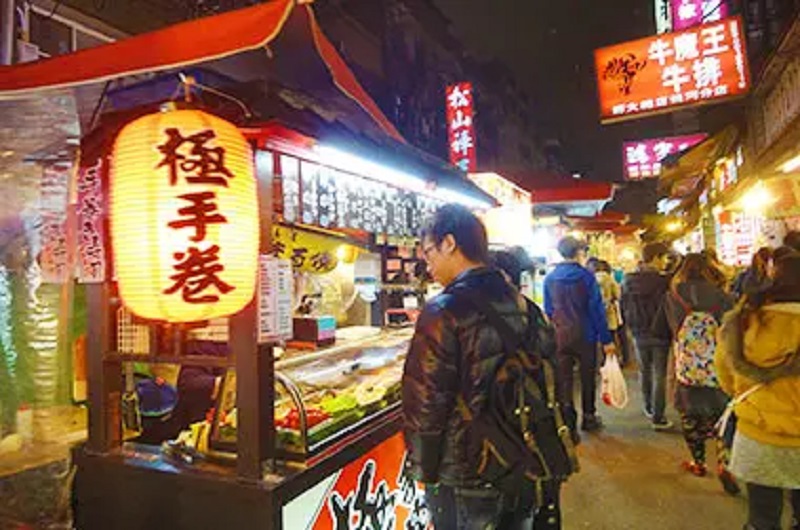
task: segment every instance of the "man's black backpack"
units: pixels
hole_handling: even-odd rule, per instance
[[[523,338],[488,304],[481,305],[473,304],[499,334],[504,344],[503,356],[488,379],[489,385],[485,398],[475,413],[459,397],[458,408],[469,425],[467,436],[467,456],[469,462],[475,462],[478,477],[517,500],[523,505],[540,505],[543,483],[552,480],[563,480],[579,468],[570,431],[564,422],[556,396],[555,372],[548,355],[541,354],[553,346],[553,331],[536,305],[527,302],[528,331]]]

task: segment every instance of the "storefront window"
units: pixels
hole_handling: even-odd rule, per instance
[[[79,30],[76,30],[76,50],[80,50],[84,49],[91,48],[105,44],[107,41]]]
[[[30,17],[30,35],[31,41],[39,47],[40,51],[50,56],[54,56],[72,52],[72,28],[50,17],[35,12],[31,12]]]

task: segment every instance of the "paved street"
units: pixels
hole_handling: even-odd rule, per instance
[[[565,515],[565,530],[591,529],[597,530],[739,530],[744,522],[746,508],[744,497],[733,498],[724,493],[715,474],[699,479],[682,471],[679,464],[687,455],[678,429],[668,433],[657,433],[652,430],[641,412],[641,400],[634,371],[628,371],[628,380],[632,398],[624,411],[615,411],[601,404],[599,410],[606,423],[606,429],[598,434],[584,435],[579,451],[583,470],[565,485],[563,499]],[[677,423],[677,414],[670,410],[670,419]],[[714,462],[712,445],[710,463]]]

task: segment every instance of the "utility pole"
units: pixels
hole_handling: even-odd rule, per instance
[[[15,25],[14,21],[15,15],[15,0],[0,0],[0,65],[8,65],[12,64],[14,55],[13,51],[15,42]]]

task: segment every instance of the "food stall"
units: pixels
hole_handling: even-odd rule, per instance
[[[308,112],[294,121],[265,112],[242,113],[240,96],[190,98],[200,86],[182,78],[179,101],[162,107],[160,100],[99,113],[82,137],[71,202],[77,211],[77,257],[87,297],[86,365],[89,412],[88,440],[73,450],[74,480],[72,501],[76,528],[348,528],[354,525],[378,527],[391,519],[416,529],[427,524],[419,487],[403,475],[404,444],[400,435],[399,383],[414,314],[409,306],[405,320],[390,319],[385,297],[388,273],[417,269],[414,238],[424,217],[442,203],[457,201],[477,209],[493,205],[493,200],[451,168],[407,146],[360,86],[315,24],[311,8],[285,0],[193,22],[80,53],[80,70],[65,68],[78,59],[66,56],[11,72],[0,92],[18,96],[33,74],[41,85],[63,86],[92,79],[155,69],[152,60],[137,53],[163,41],[190,42],[200,34],[216,48],[201,53],[188,46],[167,50],[217,61],[222,53],[214,34],[232,38],[247,29],[256,60],[265,60],[262,46],[287,26],[295,39],[305,34],[326,68],[327,83],[347,96],[330,102],[343,117],[336,127],[319,127],[310,135]],[[146,424],[169,423],[181,405],[196,399],[182,389],[181,380],[190,371],[213,381],[206,417],[181,425],[178,436],[158,445],[141,441]],[[167,386],[177,387],[177,405],[161,416],[148,417],[145,403],[171,400]],[[142,365],[151,367],[153,394],[141,394],[132,374]],[[164,68],[189,64],[192,58],[169,56]],[[101,65],[112,55],[138,65]],[[363,123],[369,134],[355,134],[348,125]],[[276,41],[269,51],[280,61],[281,49]]]
[[[402,477],[404,446],[399,433],[400,377],[414,321],[392,325],[382,309],[374,310],[386,265],[386,241],[375,234],[411,237],[424,215],[443,202],[431,186],[417,191],[398,184],[401,173],[362,158],[328,157],[315,141],[283,127],[269,125],[244,129],[254,150],[256,181],[269,184],[276,201],[260,200],[261,249],[256,300],[234,315],[166,324],[140,318],[128,323],[147,337],[133,353],[120,353],[121,344],[108,329],[90,329],[90,337],[104,337],[103,346],[105,431],[111,434],[120,415],[118,370],[133,362],[201,367],[213,371],[219,379],[213,408],[204,419],[187,426],[178,438],[157,446],[125,441],[125,435],[107,441],[119,447],[96,455],[88,447],[76,449],[76,521],[87,528],[113,520],[113,527],[139,527],[161,504],[191,499],[191,508],[160,515],[174,527],[235,525],[283,528],[343,528],[343,521],[368,517],[371,510],[406,521],[424,520],[419,488]],[[119,264],[120,249],[113,251],[117,281],[90,286],[90,321],[120,330],[118,316],[132,295],[122,289],[125,267]],[[444,188],[444,196],[477,206],[484,199],[465,183],[465,191]],[[113,173],[111,224],[115,224]],[[333,295],[319,284],[333,284]],[[363,305],[358,312],[347,299]],[[212,490],[216,499],[203,502]],[[235,242],[222,237],[219,245]]]

